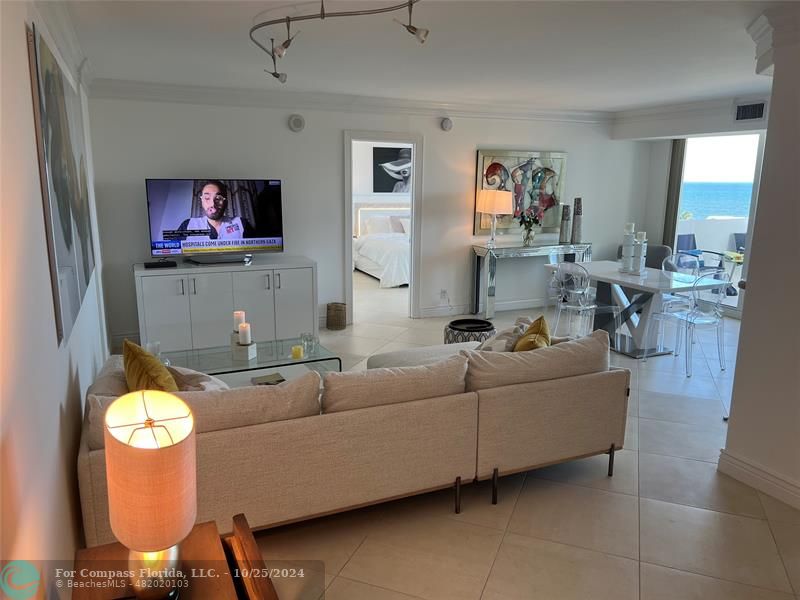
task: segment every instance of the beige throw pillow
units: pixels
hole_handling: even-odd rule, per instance
[[[326,373],[324,377],[324,390],[322,400],[322,413],[336,412],[458,394],[464,392],[467,360],[464,356],[453,356],[430,365],[407,367],[370,369],[363,371]]]
[[[523,332],[521,328],[516,326],[499,331],[496,335],[489,338],[480,344],[475,350],[483,351],[506,352],[511,352]]]
[[[320,378],[318,373],[312,371],[299,378],[274,386],[255,386],[209,391],[176,392],[175,395],[183,399],[191,407],[195,420],[195,432],[202,433],[311,416],[320,414],[319,394]],[[87,397],[88,406],[89,448],[93,450],[104,448],[103,423],[106,409],[115,398],[95,396]]]
[[[466,351],[460,353],[469,360],[466,382],[467,392],[516,384],[555,379],[609,370],[609,339],[606,331],[598,330],[588,336],[574,340],[561,342],[549,347],[528,351],[509,353],[502,352]]]

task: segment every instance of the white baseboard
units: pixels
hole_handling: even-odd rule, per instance
[[[421,318],[451,316],[468,314],[470,309],[469,305],[451,305],[447,306],[425,307],[421,309]]]
[[[534,308],[542,308],[547,306],[547,298],[534,298],[532,299],[513,300],[496,302],[495,307],[495,311],[515,311]]]
[[[718,465],[719,471],[785,503],[800,510],[800,483],[788,480],[781,476],[762,466],[735,456],[723,449],[720,454]]]

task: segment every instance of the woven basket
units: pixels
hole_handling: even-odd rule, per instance
[[[341,330],[346,328],[346,303],[333,302],[335,303],[327,303],[327,316],[326,325],[328,330]]]

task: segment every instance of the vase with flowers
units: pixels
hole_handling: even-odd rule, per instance
[[[529,207],[520,213],[517,217],[518,222],[523,229],[522,244],[527,247],[532,246],[535,235],[534,227],[540,225],[540,220],[539,216],[533,207]]]

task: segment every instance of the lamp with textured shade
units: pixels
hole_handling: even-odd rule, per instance
[[[188,406],[178,397],[162,391],[144,390],[130,393],[116,399],[106,410],[104,433],[110,525],[115,536],[129,551],[129,568],[136,575],[130,579],[138,598],[172,597],[178,589],[167,586],[152,586],[136,579],[144,568],[149,574],[143,579],[168,579],[179,566],[178,544],[186,538],[194,526],[197,512],[196,489],[196,444],[193,416]]]
[[[512,192],[503,190],[480,189],[476,201],[476,211],[483,213],[492,215],[491,232],[491,236],[487,246],[491,248],[495,247],[496,220],[496,215],[501,214],[512,214],[514,206]]]

